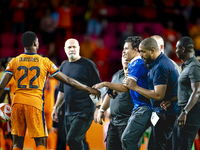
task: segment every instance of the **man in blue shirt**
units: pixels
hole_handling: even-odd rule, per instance
[[[123,150],[139,150],[138,143],[140,139],[145,131],[150,125],[151,110],[151,106],[150,102],[148,98],[146,98],[137,92],[130,90],[131,97],[134,104],[134,109],[133,107],[132,113],[128,121],[127,127],[125,129],[123,133],[121,138],[122,146]],[[142,38],[138,36],[134,36],[132,37],[128,37],[125,41],[122,57],[126,59],[126,60],[130,62],[128,66],[128,78],[137,84],[146,89],[148,88],[147,72],[144,65],[143,61],[140,56],[138,49],[139,44],[142,40]],[[129,90],[127,87],[122,84],[119,84],[107,82],[103,82],[95,85],[93,88],[98,88],[107,87],[114,90],[121,92],[124,92]],[[100,109],[99,111],[104,111]]]
[[[148,72],[147,76],[148,78],[149,90],[142,87],[138,84],[136,82],[132,82],[132,80],[128,79],[125,84],[129,89],[133,90],[150,99],[154,110],[160,118],[156,125],[152,127],[152,133],[150,137],[148,148],[150,150],[164,150],[166,147],[168,139],[171,137],[173,131],[173,127],[178,109],[177,102],[177,84],[178,86],[177,80],[179,75],[178,71],[172,61],[166,56],[160,52],[156,41],[152,38],[147,38],[141,42],[139,48],[140,54],[142,58],[147,66]],[[169,107],[160,107],[164,103],[170,104]]]

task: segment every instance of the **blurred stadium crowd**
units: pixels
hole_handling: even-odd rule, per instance
[[[165,41],[165,51],[167,55],[178,63],[178,62],[175,52],[176,42],[180,37],[188,35],[193,38],[195,45],[196,55],[198,55],[200,51],[200,15],[200,0],[141,0],[143,1],[134,0],[130,1],[126,0],[121,1],[117,0],[37,0],[0,0],[0,58],[11,56],[15,56],[23,53],[23,47],[21,43],[21,34],[25,31],[30,30],[36,32],[40,41],[40,45],[39,54],[41,54],[48,57],[55,62],[55,64],[60,65],[62,61],[66,59],[63,47],[66,39],[73,37],[79,40],[81,47],[81,55],[94,61],[98,67],[102,80],[109,80],[114,72],[121,68],[121,52],[125,38],[130,35],[139,35],[145,38],[154,34],[161,35]],[[110,66],[116,66],[111,68]]]
[[[121,63],[121,57],[124,41],[127,36],[138,35],[145,38],[156,34],[162,36],[165,42],[165,53],[178,64],[182,63],[177,58],[175,51],[177,41],[183,36],[190,36],[194,41],[196,56],[200,56],[200,0],[122,0],[124,1],[118,0],[0,0],[0,61],[4,62],[5,57],[14,57],[24,52],[23,46],[21,42],[21,37],[22,33],[29,30],[35,32],[39,38],[40,47],[38,53],[39,54],[49,57],[58,67],[67,57],[64,51],[64,42],[69,38],[74,38],[79,41],[81,49],[81,56],[88,58],[94,61],[98,68],[102,81],[110,81],[113,74],[118,70],[122,68]],[[45,86],[47,93],[50,86],[56,88],[58,83],[53,81],[50,77]],[[53,97],[51,107],[52,109],[54,101],[55,101]],[[50,85],[51,81],[53,85]],[[200,142],[195,142],[199,144]]]

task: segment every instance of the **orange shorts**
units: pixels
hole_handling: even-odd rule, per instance
[[[28,129],[29,135],[29,136],[33,138],[46,137],[48,136],[46,124],[44,114],[42,111],[33,106],[21,104],[15,104],[12,106],[11,117],[11,133],[14,135],[22,136],[23,137],[25,136],[26,128]]]

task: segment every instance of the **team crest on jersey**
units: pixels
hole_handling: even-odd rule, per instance
[[[58,68],[54,65],[56,64],[52,64],[52,66],[54,70]]]

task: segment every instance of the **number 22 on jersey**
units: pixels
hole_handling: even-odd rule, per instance
[[[29,68],[28,68],[25,66],[20,66],[16,69],[19,71],[24,70],[24,74],[18,79],[18,88],[28,88],[27,86],[28,84],[29,86],[29,88],[37,89],[39,88],[39,85],[33,85],[33,83],[40,75],[40,68],[37,66],[33,66]],[[31,72],[35,71],[34,70],[36,71],[35,75],[28,81],[27,85],[25,85],[21,84],[21,82],[27,78]]]

